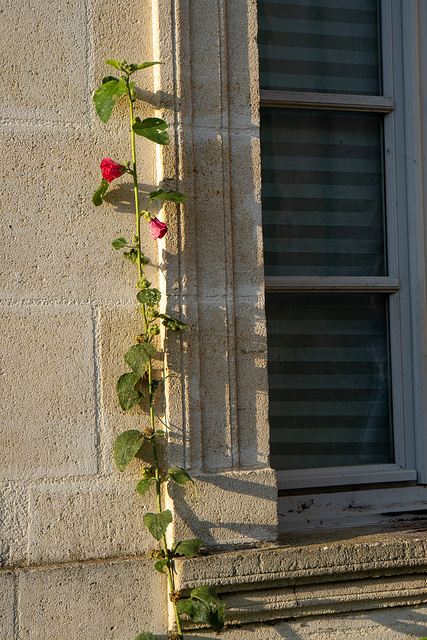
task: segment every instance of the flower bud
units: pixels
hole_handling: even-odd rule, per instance
[[[115,179],[121,176],[125,171],[125,167],[115,162],[109,158],[104,158],[101,162],[100,167],[102,171],[103,178],[109,183],[110,183]]]

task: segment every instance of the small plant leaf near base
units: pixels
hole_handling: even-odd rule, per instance
[[[129,430],[119,435],[116,439],[114,445],[114,457],[116,465],[122,473],[141,447],[144,441],[144,436],[139,430]]]
[[[148,478],[144,478],[139,481],[137,485],[136,490],[140,495],[144,496],[150,488],[153,480],[152,476]]]
[[[172,521],[172,512],[168,509],[159,513],[146,513],[143,518],[143,523],[148,528],[150,532],[156,540],[160,540],[165,533],[168,526]]]
[[[177,601],[176,605],[179,613],[187,614],[194,622],[201,622],[207,624],[220,631],[224,626],[225,618],[225,608],[212,586],[202,586],[192,590],[189,598],[181,599]]]
[[[149,632],[143,632],[136,637],[135,640],[158,640],[158,638],[151,633]]]
[[[178,541],[173,545],[172,550],[172,554],[175,556],[183,556],[189,558],[196,557],[199,553],[200,547],[203,541],[199,539],[190,539],[188,540]]]
[[[165,570],[164,572],[164,568],[168,563],[168,561],[165,557],[164,559],[158,560],[155,564],[154,566],[155,570],[159,572],[159,573],[166,574]]]
[[[172,467],[167,470],[166,479],[170,478],[178,484],[184,485],[191,481],[194,488],[196,496],[196,500],[198,501],[198,497],[197,488],[194,481],[190,476],[184,469],[177,467]]]
[[[128,373],[122,375],[118,380],[116,388],[119,401],[121,407],[124,411],[128,411],[137,405],[144,396],[144,394],[140,391],[135,389],[136,385],[142,377],[134,373]]]
[[[127,352],[124,357],[125,361],[137,376],[141,378],[145,375],[146,369],[146,365],[149,361],[149,358],[156,356],[156,350],[150,343],[141,343],[132,346]]]

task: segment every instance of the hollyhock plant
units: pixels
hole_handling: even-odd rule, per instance
[[[175,558],[182,556],[190,558],[198,555],[202,541],[196,538],[178,541],[168,546],[165,532],[174,519],[171,510],[163,508],[163,484],[172,482],[182,485],[189,483],[196,488],[193,480],[184,468],[173,466],[164,471],[160,470],[158,458],[158,446],[165,441],[170,427],[158,414],[154,405],[154,397],[160,384],[167,376],[156,379],[152,364],[157,352],[153,342],[160,332],[159,322],[167,329],[178,332],[190,328],[184,322],[164,313],[160,313],[161,292],[152,286],[144,275],[144,266],[150,262],[141,249],[141,220],[146,219],[152,239],[160,239],[168,232],[168,226],[159,220],[148,210],[155,200],[177,204],[184,203],[188,197],[179,192],[160,189],[149,193],[149,202],[145,209],[140,210],[136,157],[135,134],[161,145],[168,144],[167,122],[153,116],[142,121],[134,116],[133,107],[136,100],[134,84],[129,78],[134,72],[160,63],[150,62],[138,64],[108,60],[108,64],[119,71],[121,78],[106,77],[94,95],[94,101],[97,114],[104,123],[108,122],[117,98],[126,95],[129,103],[132,161],[119,164],[109,158],[104,158],[101,163],[102,181],[92,199],[95,206],[101,205],[111,182],[126,172],[132,176],[135,205],[136,231],[131,241],[121,237],[113,241],[112,246],[117,250],[125,249],[123,256],[137,266],[138,276],[136,298],[140,306],[142,321],[141,333],[136,336],[136,342],[125,353],[124,360],[131,370],[120,376],[116,386],[119,404],[125,412],[140,406],[141,398],[148,397],[150,427],[141,430],[134,429],[123,432],[116,439],[114,445],[114,458],[118,468],[122,473],[135,457],[139,457],[142,444],[147,443],[151,451],[135,491],[143,495],[154,488],[157,500],[157,513],[144,513],[143,522],[160,546],[151,553],[155,561],[155,569],[167,577],[169,589],[169,599],[174,610],[176,630],[168,637],[174,640],[184,640],[180,615],[185,614],[196,622],[202,622],[219,630],[224,626],[224,606],[212,586],[200,586],[193,589],[188,597],[183,597],[175,588]],[[151,632],[143,632],[134,640],[158,640]]]
[[[119,177],[126,171],[125,167],[115,162],[111,158],[106,158],[101,161],[100,167],[102,171],[103,178],[109,183],[110,183],[115,179]]]
[[[151,218],[149,224],[149,228],[150,234],[153,239],[160,239],[164,237],[168,230],[168,228],[166,224],[160,221],[156,218]]]

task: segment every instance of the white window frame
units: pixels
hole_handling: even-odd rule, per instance
[[[395,507],[398,494],[402,496],[402,504],[407,509],[407,499],[427,507],[427,489],[416,485],[427,484],[426,290],[420,135],[420,98],[418,28],[420,10],[427,21],[427,9],[418,6],[418,0],[381,0],[381,29],[383,72],[383,97],[282,91],[261,91],[261,106],[384,113],[384,158],[386,193],[387,245],[388,277],[265,277],[266,291],[297,291],[384,292],[389,294],[390,340],[393,428],[395,464],[308,469],[277,472],[279,492],[285,493],[279,500],[279,511],[289,514],[289,506],[296,506],[311,489],[329,488],[328,500],[334,524],[340,524],[339,515],[348,486],[352,484],[351,495],[357,492],[357,500],[361,510],[372,507],[373,490],[379,486],[385,502],[379,507],[382,513],[387,511],[387,494]],[[309,518],[305,509],[292,511],[301,512],[301,517],[295,516],[296,526]],[[332,490],[340,498],[334,501]],[[321,504],[321,500],[312,497],[315,503]],[[376,505],[369,513],[378,512]]]

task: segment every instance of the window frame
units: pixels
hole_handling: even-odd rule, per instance
[[[426,355],[425,262],[424,255],[421,168],[420,129],[418,23],[418,0],[402,1],[381,0],[381,35],[383,78],[383,96],[370,96],[263,90],[259,93],[261,107],[269,107],[369,112],[384,114],[384,165],[388,277],[332,277],[266,276],[265,282],[266,291],[303,292],[325,291],[354,292],[358,291],[385,292],[389,295],[390,341],[393,429],[395,464],[331,467],[277,472],[279,492],[294,492],[299,489],[305,493],[311,489],[371,485],[384,487],[427,482],[426,412]]]

